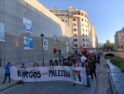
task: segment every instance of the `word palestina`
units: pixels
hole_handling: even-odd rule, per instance
[[[61,76],[66,77],[70,77],[71,76],[70,71],[64,70],[49,70],[49,76],[52,77]]]

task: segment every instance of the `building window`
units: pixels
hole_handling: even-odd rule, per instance
[[[77,37],[77,34],[72,35],[75,37]]]
[[[78,15],[80,15],[80,12],[78,12]]]
[[[84,21],[84,19],[81,20]]]
[[[83,38],[85,36],[83,33]]]
[[[77,29],[73,29],[73,31],[77,31]]]
[[[73,21],[76,21],[76,18],[73,18]]]
[[[79,45],[75,44],[74,43],[74,47],[77,47]]]
[[[75,22],[73,25],[74,26],[76,26]]]
[[[86,20],[85,18],[85,22],[88,22]]]
[[[61,20],[64,22],[64,19]]]
[[[83,44],[83,47],[85,47],[85,44]]]
[[[77,39],[73,39],[73,42],[77,42]]]
[[[83,40],[84,41],[85,41],[84,37]]]
[[[81,13],[81,16],[83,16],[83,13]]]

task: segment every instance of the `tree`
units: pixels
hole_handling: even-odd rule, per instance
[[[106,40],[106,44],[105,42],[103,46],[104,50],[111,51],[109,50],[114,50],[114,45],[111,41],[110,43],[110,40]]]

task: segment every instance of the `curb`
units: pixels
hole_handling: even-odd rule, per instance
[[[117,94],[117,92],[115,88],[114,84],[112,84],[113,82],[112,81],[111,72],[109,72],[109,79],[110,87],[112,94]]]
[[[17,85],[21,82],[19,81],[15,81],[17,82],[13,82],[11,83],[6,85],[6,83],[4,86],[4,84],[0,86],[0,92],[12,87]]]
[[[117,92],[114,84],[112,79],[110,66],[109,65],[107,61],[106,60],[107,66],[109,70],[108,75],[109,73],[109,78],[110,88],[112,92],[112,94],[117,94]]]

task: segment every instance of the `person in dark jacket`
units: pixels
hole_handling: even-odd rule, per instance
[[[52,59],[50,59],[50,66],[54,66],[54,63]]]
[[[4,66],[5,71],[5,75],[3,83],[3,85],[6,81],[8,77],[9,79],[9,84],[11,82],[10,73],[10,66],[11,68],[10,63],[9,61],[5,67]]]
[[[96,71],[96,63],[94,58],[92,56],[91,60],[93,64],[93,68],[91,77],[93,80],[93,76],[94,74],[95,78],[97,78]]]
[[[58,66],[59,64],[58,60],[55,60],[55,66]]]
[[[87,87],[91,88],[90,87],[90,83],[89,79],[90,73],[90,69],[88,63],[88,61],[86,59],[83,64],[83,66],[87,69],[84,71],[86,71],[87,83]]]
[[[88,59],[88,63],[89,65],[91,78],[93,79],[94,66],[94,64],[92,60],[92,57],[89,57]]]

